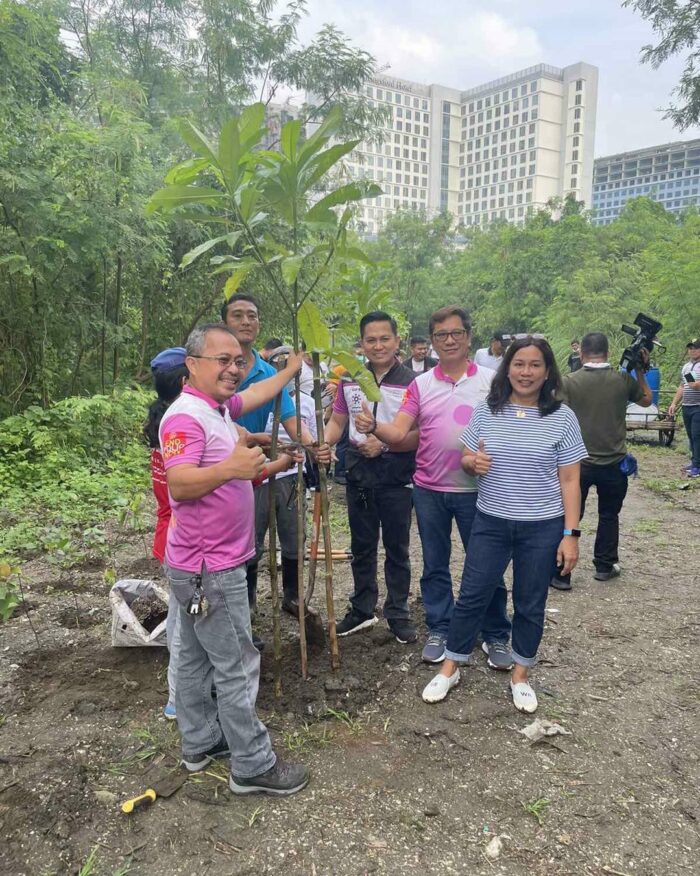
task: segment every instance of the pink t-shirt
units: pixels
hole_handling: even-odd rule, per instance
[[[462,445],[460,438],[478,403],[486,398],[495,372],[468,362],[464,376],[456,382],[444,373],[439,365],[416,378],[407,389],[400,410],[412,416],[417,421],[419,436],[414,483],[426,489],[442,492],[477,492],[476,479],[465,472],[461,467]]]
[[[208,571],[219,571],[239,566],[254,555],[254,507],[253,488],[250,481],[231,480],[200,499],[178,502],[170,495],[172,515],[168,532],[165,558],[168,565],[186,571],[199,572],[205,563]],[[159,435],[166,473],[174,465],[187,464],[208,467],[228,457],[234,449],[238,440],[238,431],[233,421],[241,412],[241,398],[235,395],[222,405],[190,386],[186,386],[180,396],[168,409],[161,422]]]

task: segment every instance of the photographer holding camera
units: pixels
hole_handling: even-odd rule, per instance
[[[691,456],[691,464],[684,469],[690,478],[700,477],[700,338],[695,338],[689,342],[686,348],[689,360],[683,366],[681,370],[681,382],[669,408],[669,415],[673,416],[679,403],[682,403],[682,409],[683,419],[689,441]]]
[[[574,411],[578,419],[586,448],[589,455],[581,464],[581,517],[583,517],[587,495],[592,486],[596,486],[598,497],[598,523],[594,550],[595,580],[606,581],[618,576],[621,572],[618,562],[619,516],[628,486],[628,474],[623,464],[626,459],[626,407],[631,402],[647,408],[652,402],[652,392],[647,383],[644,372],[649,363],[649,350],[643,347],[636,353],[636,376],[614,370],[608,362],[608,339],[603,333],[593,332],[584,336],[581,343],[581,369],[563,378],[562,398]],[[570,575],[552,578],[551,585],[560,590],[571,590]]]

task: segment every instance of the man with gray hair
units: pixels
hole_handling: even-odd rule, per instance
[[[215,758],[231,757],[230,789],[234,794],[267,793],[286,796],[302,789],[308,782],[308,768],[283,762],[274,753],[267,730],[254,711],[259,681],[260,656],[252,641],[246,579],[246,562],[255,554],[253,484],[268,476],[261,447],[249,446],[247,432],[234,424],[235,418],[272,400],[301,367],[301,357],[292,353],[284,371],[237,394],[244,364],[241,348],[233,333],[222,324],[208,324],[193,330],[186,345],[189,379],[178,399],[168,409],[161,422],[159,434],[172,512],[165,557],[172,597],[179,603],[181,637],[176,694],[176,713],[182,740],[183,764],[191,772],[201,771]],[[212,683],[217,687],[217,701],[212,698]]]

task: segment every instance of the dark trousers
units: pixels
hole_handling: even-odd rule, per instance
[[[383,486],[364,489],[348,482],[346,496],[349,522],[351,533],[352,568],[354,588],[350,601],[353,610],[360,616],[368,618],[373,615],[378,601],[377,558],[380,530],[385,551],[384,576],[387,592],[384,608],[384,616],[387,621],[409,618],[408,601],[411,573],[409,549],[412,502],[412,490],[405,486]]]
[[[692,465],[696,468],[700,468],[700,405],[684,405],[682,408],[683,419],[689,442]]]
[[[515,521],[484,514],[477,510],[471,532],[460,591],[451,620],[447,639],[446,656],[458,662],[465,662],[469,659],[490,604],[511,558],[513,562],[513,587],[512,655],[515,662],[524,666],[534,666],[544,627],[545,608],[550,580],[555,568],[557,548],[562,539],[563,517],[534,521]]]
[[[594,550],[594,562],[597,572],[609,572],[619,559],[618,551],[619,539],[619,516],[628,487],[628,478],[620,469],[620,462],[607,465],[598,465],[582,464],[580,480],[581,486],[581,519],[584,515],[586,502],[591,487],[596,487],[598,498],[598,522]],[[559,578],[566,581],[570,580],[570,575]]]

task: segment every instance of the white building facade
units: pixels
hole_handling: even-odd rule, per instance
[[[360,231],[374,236],[390,214],[400,209],[423,210],[430,216],[446,209],[465,227],[501,220],[522,222],[530,210],[542,207],[552,198],[571,194],[591,207],[594,138],[597,97],[597,68],[581,63],[561,69],[542,64],[466,91],[381,76],[368,83],[364,93],[375,105],[384,107],[388,117],[381,143],[363,142],[351,153],[348,169],[351,176],[373,180],[383,188],[382,196],[362,202],[358,216]]]
[[[617,218],[628,200],[640,196],[645,196],[659,202],[669,211],[679,215],[686,208],[700,205],[700,138],[691,141],[671,143],[596,159],[594,164],[593,197],[592,204],[594,212],[593,223],[600,225],[609,224]]]

